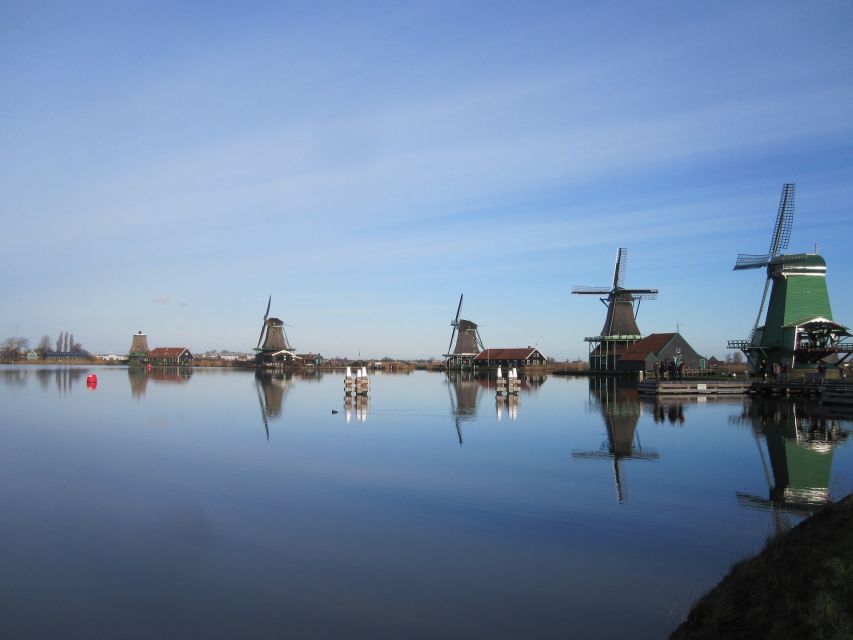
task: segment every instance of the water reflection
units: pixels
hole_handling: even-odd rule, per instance
[[[445,382],[447,386],[453,419],[459,445],[463,444],[462,425],[466,422],[475,420],[478,406],[483,396],[495,395],[495,413],[497,421],[502,421],[505,416],[512,420],[517,420],[521,395],[527,395],[537,392],[547,379],[546,375],[519,375],[519,395],[510,395],[496,396],[495,372],[479,372],[455,370],[448,370],[446,374]]]
[[[193,374],[193,369],[189,367],[165,367],[161,366],[149,368],[138,366],[132,366],[128,368],[128,378],[130,385],[132,397],[135,399],[140,399],[145,396],[149,381],[154,383],[173,384],[184,384],[189,381]]]
[[[354,415],[357,422],[364,422],[367,420],[369,401],[368,396],[364,395],[353,395],[345,397],[344,402],[345,419],[348,424],[351,423]]]
[[[622,460],[655,460],[660,457],[657,451],[643,448],[637,432],[637,425],[643,410],[636,388],[625,384],[615,378],[595,376],[589,379],[589,405],[600,409],[606,431],[607,438],[598,451],[573,451],[572,456],[576,459],[607,459],[612,461],[616,497],[619,502],[625,502],[627,488],[621,464]]]
[[[472,371],[448,370],[446,380],[450,403],[459,445],[463,445],[463,438],[461,426],[463,422],[475,420],[477,407],[481,394],[490,384],[487,377],[479,377]]]
[[[23,387],[27,385],[31,375],[35,377],[41,388],[46,391],[50,388],[52,383],[61,396],[69,394],[74,386],[85,379],[88,373],[88,369],[63,367],[34,369],[22,367],[2,370],[2,380],[5,385],[11,387]]]
[[[749,425],[752,429],[768,488],[767,498],[738,491],[738,502],[745,507],[768,509],[773,513],[777,529],[785,529],[787,525],[782,518],[782,514],[809,515],[831,500],[829,484],[835,446],[847,439],[849,432],[842,428],[842,422],[837,418],[827,416],[818,402],[782,399],[756,398],[744,399],[742,413],[731,418],[732,422]]]
[[[519,396],[515,395],[504,395],[496,398],[496,418],[499,423],[503,418],[504,409],[506,409],[507,416],[511,420],[516,420],[518,416]]]
[[[293,384],[293,373],[277,372],[271,372],[256,370],[255,375],[257,394],[267,440],[269,441],[269,422],[276,420],[281,417],[285,397]]]

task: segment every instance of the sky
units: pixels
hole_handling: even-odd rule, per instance
[[[731,271],[738,253],[766,253],[783,183],[797,183],[796,212],[789,251],[819,251],[828,260],[827,280],[836,321],[853,326],[851,211],[853,200],[853,2],[316,2],[0,2],[0,212],[3,246],[0,256],[0,337],[25,336],[33,343],[66,330],[91,353],[127,353],[134,332],[147,332],[149,345],[248,351],[256,345],[268,297],[297,351],[351,357],[430,358],[446,352],[459,295],[464,292],[463,317],[477,322],[486,347],[535,346],[557,360],[587,356],[585,337],[599,334],[606,310],[595,297],[570,295],[573,285],[609,285],[617,247],[628,248],[627,286],[659,288],[658,300],[642,303],[637,321],[643,333],[679,331],[701,354],[725,357],[727,339],[747,337],[755,318],[765,277],[762,271]]]

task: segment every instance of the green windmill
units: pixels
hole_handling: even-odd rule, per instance
[[[826,262],[817,252],[792,254],[782,253],[787,249],[793,223],[795,186],[792,182],[784,185],[768,254],[739,254],[733,270],[756,269],[766,267],[767,277],[757,316],[749,340],[730,340],[727,347],[743,350],[752,369],[769,368],[773,363],[786,364],[790,368],[808,368],[831,356],[837,365],[853,353],[853,345],[841,342],[842,338],[850,336],[847,328],[833,321],[826,281]],[[759,325],[769,290],[770,294],[764,325]]]

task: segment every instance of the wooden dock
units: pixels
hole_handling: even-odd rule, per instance
[[[705,379],[703,380],[686,380],[666,381],[650,380],[637,383],[637,389],[640,394],[649,395],[669,395],[692,396],[721,395],[743,395],[750,389],[750,382],[744,379],[738,380],[731,379],[725,380],[717,380]]]
[[[833,384],[829,383],[824,386],[821,396],[823,403],[842,406],[853,410],[853,384],[847,383]]]
[[[806,397],[819,398],[823,403],[853,408],[853,386],[850,382],[834,381],[822,381],[816,377],[808,377],[801,380],[783,382],[769,381],[761,381],[755,382],[750,386],[749,393],[753,395],[784,397]]]

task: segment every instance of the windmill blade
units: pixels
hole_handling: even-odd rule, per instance
[[[793,221],[795,197],[795,187],[794,183],[788,183],[783,186],[782,193],[769,251],[770,255],[774,256],[779,254],[788,247]]]
[[[659,290],[650,288],[642,289],[621,289],[620,294],[626,293],[631,295],[634,300],[656,300],[659,292]]]
[[[460,294],[460,298],[455,318],[453,323],[451,323],[455,326],[458,323],[461,311],[461,310],[463,299],[464,294]]]
[[[759,324],[765,303],[769,287],[772,279],[768,276],[766,280],[764,289],[759,309],[753,328],[752,333],[750,337],[750,342]]]
[[[266,320],[264,320],[259,337],[258,343],[256,349],[259,349],[264,336],[264,332],[266,328]]]
[[[755,269],[765,267],[769,262],[772,254],[738,254],[737,260],[733,270],[738,270]]]
[[[448,349],[446,354],[452,354],[453,341],[455,336],[456,331],[460,316],[463,301],[464,293],[459,295],[460,297],[456,314],[454,319],[451,323],[452,329],[450,341]]]
[[[485,350],[485,348],[482,340],[481,339],[478,329],[475,329],[476,342],[480,350],[481,351]]]
[[[607,294],[611,293],[611,289],[606,287],[602,287],[584,286],[577,285],[572,288],[571,294],[594,294],[598,295]]]
[[[453,345],[453,341],[455,336],[456,330],[456,324],[454,324],[453,327],[451,335],[450,342],[448,347],[447,354],[452,354],[451,350]]]
[[[258,343],[256,349],[259,349],[264,336],[264,332],[266,328],[266,322],[268,318],[271,305],[271,294],[270,294],[267,307],[262,321],[262,326],[259,337]]]
[[[652,288],[633,288],[629,289],[621,289],[621,292],[625,293],[640,294],[658,294],[660,290]]]
[[[613,288],[620,288],[623,286],[627,264],[627,248],[620,248],[617,250],[616,261],[614,271],[613,284]]]

